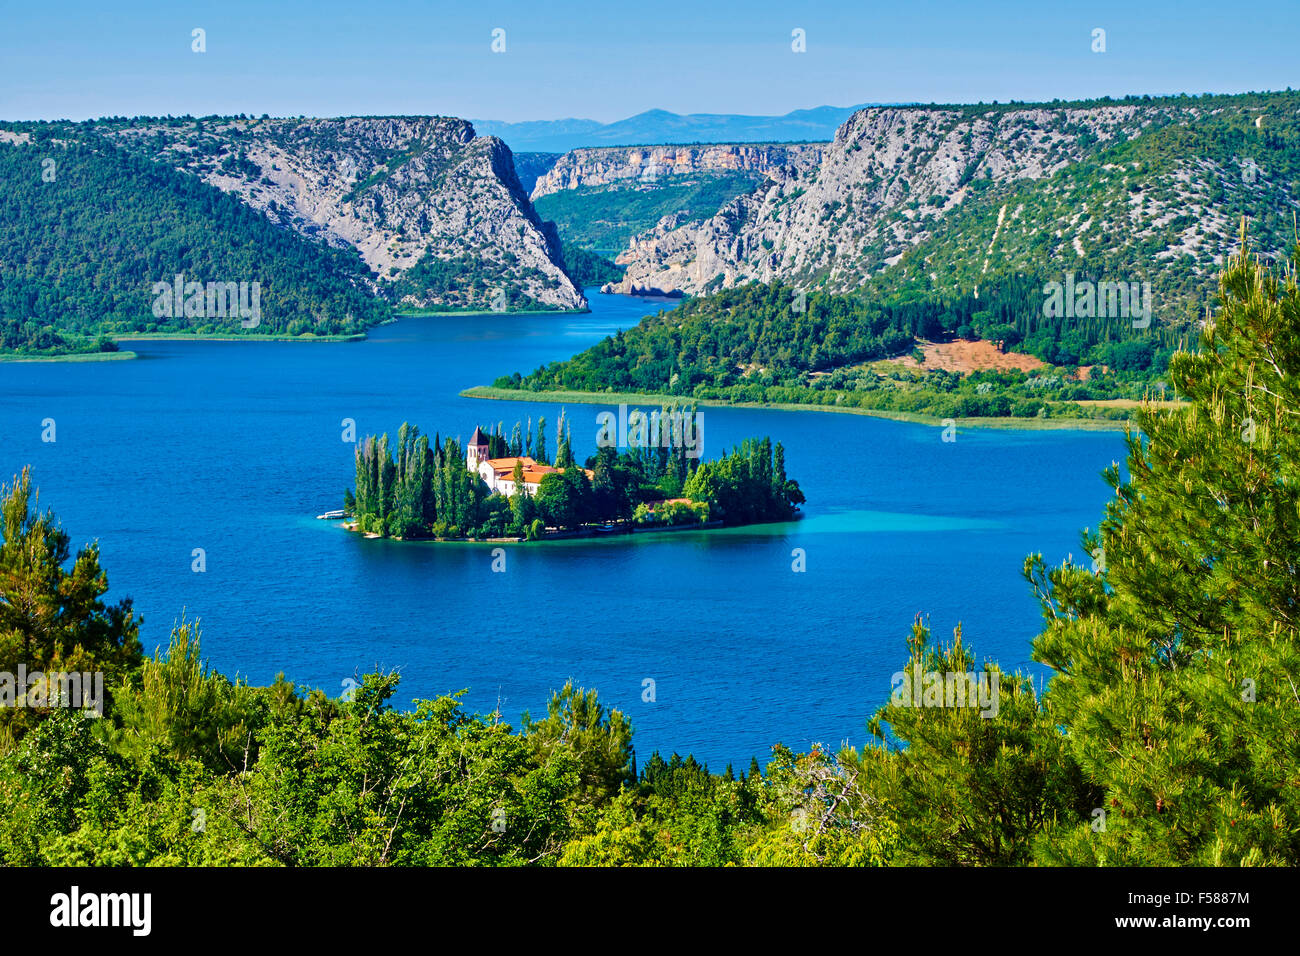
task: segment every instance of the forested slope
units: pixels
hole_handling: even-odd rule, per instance
[[[5,350],[81,350],[96,337],[126,332],[356,333],[388,316],[390,308],[367,289],[368,270],[355,252],[313,243],[275,225],[237,199],[194,178],[98,142],[60,141],[0,144],[0,317]],[[174,284],[178,273],[189,283],[258,283],[260,320],[210,315],[203,296],[203,314],[158,314],[156,283]]]

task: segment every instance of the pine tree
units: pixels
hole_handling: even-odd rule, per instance
[[[908,640],[909,660],[892,687],[891,701],[868,724],[877,744],[860,754],[852,748],[840,753],[840,763],[856,772],[865,790],[886,806],[899,836],[898,862],[910,865],[1022,865],[1032,861],[1034,842],[1045,822],[1053,818],[1082,819],[1098,799],[1096,788],[1088,786],[1057,727],[1040,706],[1031,682],[1021,675],[1002,673],[993,665],[977,665],[975,655],[963,646],[960,624],[947,648],[932,645],[928,628],[918,616]],[[915,693],[918,681],[923,689],[920,700]]]
[[[78,551],[69,568],[70,540],[50,512],[39,513],[39,494],[32,485],[30,468],[24,468],[10,486],[0,485],[0,670],[12,679],[22,665],[29,675],[102,671],[106,693],[140,666],[139,622],[135,617],[130,597],[108,606],[101,599],[109,588],[107,577],[100,565],[98,544],[88,545]],[[0,753],[44,717],[44,707],[12,705],[23,701],[12,699],[0,708]],[[58,681],[50,682],[54,694],[58,693]],[[90,701],[74,700],[69,704],[88,705]]]
[[[1187,405],[1173,410],[1144,405],[1128,438],[1128,478],[1114,465],[1104,473],[1115,493],[1098,533],[1084,535],[1091,562],[1047,570],[1040,555],[1029,558],[1025,571],[1042,599],[1048,628],[1034,641],[1034,657],[1055,669],[1046,700],[1089,780],[1105,790],[1099,817],[1060,821],[1042,840],[1042,856],[1053,863],[1255,865],[1300,863],[1300,700],[1295,689],[1300,668],[1300,431],[1300,295],[1296,283],[1300,246],[1284,279],[1275,278],[1247,254],[1244,246],[1221,276],[1221,307],[1205,324],[1198,353],[1177,353],[1170,364],[1169,379]]]

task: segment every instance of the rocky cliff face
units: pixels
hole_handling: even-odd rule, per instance
[[[1147,106],[1126,104],[1088,108],[867,108],[856,113],[840,128],[818,165],[773,170],[769,187],[737,198],[707,220],[682,223],[668,219],[635,239],[617,261],[627,267],[626,276],[611,291],[700,293],[749,281],[783,280],[841,291],[855,289],[958,220],[970,204],[1019,183],[1044,183],[1105,147],[1147,135],[1148,131],[1193,121],[1210,112],[1187,99]],[[1082,254],[1081,242],[1114,239],[1101,225],[1100,211],[1053,210],[1069,219],[1058,223],[1034,220],[1022,205],[1006,212],[1021,236],[1037,237],[1049,250],[1061,246]],[[1112,205],[1117,228],[1134,231],[1128,192],[1119,189]],[[990,250],[1003,227],[1002,218],[980,215],[980,234]],[[1177,203],[1195,195],[1193,190],[1177,190],[1165,207],[1147,210],[1155,224]],[[1142,189],[1139,180],[1149,169],[1110,177]],[[1177,162],[1195,163],[1190,155],[1162,167],[1171,182],[1178,179]],[[970,254],[982,258],[990,253],[971,242]]]
[[[657,146],[577,149],[565,154],[536,182],[531,195],[532,200],[563,190],[613,185],[641,181],[670,182],[672,178],[698,174],[716,174],[732,172],[749,172],[768,174],[781,169],[806,170],[815,167],[821,160],[824,145],[721,144],[723,145]]]
[[[401,305],[416,307],[487,307],[499,289],[508,290],[511,302],[524,296],[536,303],[566,309],[585,307],[585,299],[563,270],[558,237],[539,220],[517,178],[509,148],[496,137],[477,137],[469,121],[437,117],[361,117],[337,119],[237,119],[161,121],[107,129],[115,140],[196,175],[261,210],[274,221],[331,245],[354,247],[377,275],[376,284],[399,282],[411,268],[424,259],[424,274],[438,271],[440,263],[453,263],[462,275],[474,272],[479,282],[404,282]]]

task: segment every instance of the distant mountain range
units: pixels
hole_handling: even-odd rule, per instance
[[[704,143],[785,142],[826,142],[833,139],[836,129],[865,104],[846,107],[825,106],[798,110],[779,116],[760,116],[725,114],[678,114],[662,110],[651,110],[609,124],[587,119],[567,119],[510,123],[492,120],[471,120],[479,136],[499,136],[516,152],[542,152],[561,153],[584,147]]]

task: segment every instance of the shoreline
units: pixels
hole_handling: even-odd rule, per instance
[[[353,342],[365,340],[367,336],[365,332],[333,335],[314,335],[309,333],[301,335],[275,334],[196,333],[162,332],[141,332],[137,333],[124,333],[112,336],[113,342],[154,341],[231,341],[324,343]]]
[[[82,363],[133,360],[139,356],[136,352],[128,350],[120,350],[116,352],[87,352],[50,355],[29,355],[17,353],[9,354],[0,354],[0,363],[48,363],[59,362]]]
[[[427,537],[413,538],[391,537],[369,532],[361,532],[351,521],[339,522],[334,526],[349,533],[358,535],[367,540],[385,541],[407,544],[470,545],[475,546],[508,544],[527,545],[538,545],[562,543],[587,543],[612,540],[631,539],[646,535],[692,532],[734,531],[767,525],[796,523],[805,517],[800,510],[793,518],[776,521],[753,522],[737,525],[728,525],[720,519],[698,524],[692,523],[673,525],[648,525],[617,528],[612,531],[599,531],[591,529],[553,532],[536,539],[514,536],[491,538],[441,538]]]
[[[756,408],[770,410],[854,414],[896,421],[942,427],[944,419],[921,413],[829,405],[747,402],[736,403],[714,399],[694,399],[687,397],[648,393],[545,391],[506,389],[489,386],[476,386],[459,392],[460,396],[474,399],[600,405],[638,404],[660,407],[668,400],[704,407]],[[1129,419],[1061,418],[1016,418],[1008,417],[957,418],[953,420],[961,427],[1013,430],[1057,430],[1122,431],[1131,425]]]
[[[309,333],[290,335],[285,333],[249,334],[230,333],[150,332],[117,333],[109,336],[114,343],[146,342],[150,341],[243,342],[350,343],[369,340],[368,330],[356,333],[321,335]],[[591,309],[581,310],[534,310],[495,312],[488,310],[446,310],[395,312],[388,318],[369,327],[374,328],[395,324],[403,319],[489,315],[572,315],[591,314]],[[139,355],[128,349],[116,352],[80,352],[51,355],[36,354],[0,353],[0,362],[90,362],[135,359]]]
[[[591,314],[592,310],[588,309],[544,309],[495,311],[490,309],[468,309],[462,310],[436,309],[432,310],[394,311],[394,320],[408,318],[426,318],[448,316],[475,316],[486,315],[509,316],[546,315],[565,316]]]

